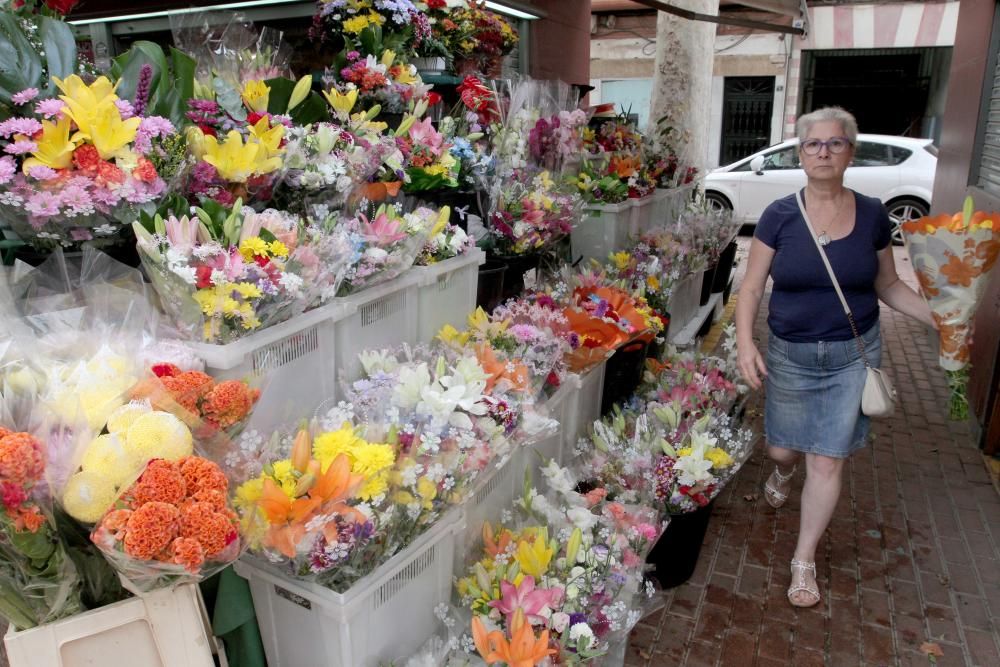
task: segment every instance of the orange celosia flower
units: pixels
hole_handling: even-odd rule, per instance
[[[126,524],[126,533],[123,544],[125,553],[137,559],[148,560],[156,558],[170,545],[177,535],[179,527],[180,511],[173,505],[161,502],[150,502],[133,511]]]
[[[196,456],[191,456],[183,459],[179,464],[180,472],[183,477],[187,487],[187,492],[190,497],[202,491],[218,491],[224,494],[228,491],[228,481],[224,474],[217,464],[207,459]]]
[[[101,522],[101,527],[109,533],[113,534],[115,541],[121,541],[124,539],[128,520],[132,513],[132,510],[122,509],[117,510],[113,510],[107,513]]]
[[[478,616],[474,616],[472,622],[473,637],[477,650],[487,664],[503,663],[510,667],[533,667],[555,653],[555,649],[549,648],[549,630],[543,630],[537,639],[530,625],[526,622],[523,609],[519,608],[515,611],[511,625],[511,640],[507,640],[503,633],[497,630],[487,633],[484,626]]]
[[[180,504],[187,495],[187,487],[178,465],[172,462],[161,459],[155,459],[150,462],[139,478],[125,495],[131,498],[133,509],[151,502],[168,503],[174,505]]]
[[[15,527],[17,531],[26,531],[32,533],[36,533],[41,526],[45,524],[46,519],[37,505],[32,505],[26,509],[20,509],[15,520]]]
[[[229,380],[218,384],[205,395],[201,405],[202,415],[212,426],[222,429],[228,428],[241,421],[248,415],[259,395],[259,391],[251,389],[241,381]]]
[[[197,492],[189,496],[190,500],[197,502],[202,502],[207,503],[213,507],[218,512],[223,512],[226,510],[227,496],[223,492],[212,489],[205,489]]]
[[[2,439],[7,436],[12,434],[13,432],[1,426],[0,427],[0,439]]]
[[[180,530],[180,536],[197,540],[201,545],[207,558],[212,558],[224,550],[236,537],[236,530],[231,522],[225,515],[218,512],[208,503],[196,502],[185,506],[181,511]]]
[[[198,371],[187,371],[175,376],[161,378],[160,381],[176,402],[194,414],[198,414],[198,405],[201,400],[211,389],[214,385],[214,380],[205,373]]]
[[[45,467],[41,443],[33,436],[27,433],[9,433],[0,438],[0,480],[8,481],[21,486],[38,481],[43,476]]]
[[[198,574],[205,560],[205,554],[201,543],[194,539],[181,537],[174,540],[172,547],[172,562],[184,566],[187,570],[193,574]]]

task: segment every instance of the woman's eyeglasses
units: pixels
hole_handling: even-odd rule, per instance
[[[839,154],[845,151],[852,145],[850,140],[845,137],[834,137],[826,141],[822,141],[817,139],[809,139],[801,142],[800,146],[803,152],[808,155],[818,155],[825,145],[831,154]]]

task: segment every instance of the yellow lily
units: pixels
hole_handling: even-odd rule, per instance
[[[400,66],[399,70],[394,74],[393,78],[396,83],[407,85],[412,85],[418,83],[420,80],[416,73],[415,68],[405,64]]]
[[[53,80],[63,93],[60,97],[74,113],[79,109],[93,108],[105,101],[115,102],[118,98],[115,92],[118,84],[112,84],[106,76],[100,76],[89,86],[76,74],[62,79],[53,76]]]
[[[449,346],[464,347],[468,342],[470,338],[470,334],[468,331],[460,332],[450,324],[445,324],[440,330],[437,336],[439,340]]]
[[[251,139],[245,145],[239,131],[233,130],[226,135],[226,140],[220,144],[216,138],[209,135],[204,137],[204,154],[202,159],[215,167],[223,179],[234,182],[244,182],[253,175],[261,175],[273,172],[281,167],[283,161],[277,157],[269,157],[267,148],[256,140]]]
[[[357,101],[359,93],[358,89],[353,88],[346,93],[341,93],[335,89],[328,91],[324,91],[323,94],[327,101],[338,115],[348,115],[355,105]]]
[[[195,126],[189,126],[185,131],[185,137],[189,152],[197,159],[201,159],[205,153],[205,135],[201,129]]]
[[[523,541],[519,542],[516,554],[516,560],[524,574],[539,578],[547,571],[554,551],[547,543],[547,536],[543,530],[542,533],[536,536],[533,542]]]
[[[47,120],[42,121],[42,136],[36,143],[37,147],[32,156],[24,161],[23,170],[26,174],[33,166],[45,166],[54,169],[66,169],[72,165],[73,152],[77,146],[69,139],[70,127],[70,118],[64,115],[55,123]]]
[[[250,80],[245,83],[241,92],[241,97],[245,105],[252,111],[259,113],[263,113],[267,112],[269,100],[270,88],[267,84],[260,80]]]
[[[428,238],[433,238],[444,230],[450,218],[450,207],[446,206],[439,211],[439,215],[431,232]]]
[[[309,94],[312,84],[312,75],[306,75],[298,80],[289,99],[286,112],[290,112],[304,101]]]
[[[110,160],[123,151],[134,140],[141,121],[139,117],[122,120],[120,112],[112,100],[107,99],[85,114],[76,113],[71,116],[80,129],[73,138],[77,143],[88,139],[95,147],[103,160]]]
[[[274,157],[284,153],[284,149],[280,147],[281,142],[284,136],[285,127],[279,123],[271,127],[269,119],[263,116],[257,123],[250,127],[250,134],[254,138],[263,146],[268,150],[268,157]]]
[[[388,68],[391,67],[396,57],[396,55],[394,51],[388,49],[383,52],[380,60],[381,64]]]

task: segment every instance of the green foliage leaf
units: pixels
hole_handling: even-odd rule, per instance
[[[213,78],[213,85],[216,95],[216,102],[235,120],[241,122],[245,120],[247,115],[239,92],[219,77]]]
[[[44,48],[47,68],[49,76],[64,78],[74,73],[77,60],[77,47],[75,37],[67,24],[60,20],[48,17],[42,17],[39,32]]]
[[[42,70],[42,61],[22,31],[18,18],[7,12],[0,12],[0,101],[9,104],[12,95],[29,87],[46,87],[40,85]]]

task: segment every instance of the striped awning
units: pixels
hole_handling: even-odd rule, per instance
[[[865,5],[846,4],[831,6],[810,6],[809,34],[802,41],[802,49],[855,49],[954,46],[959,8],[959,1],[945,2],[918,2]]]

